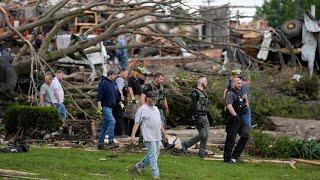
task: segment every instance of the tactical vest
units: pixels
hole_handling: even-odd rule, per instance
[[[153,83],[150,85],[152,86],[152,90],[156,93],[156,106],[161,109],[163,108],[163,106],[165,98],[165,92],[163,87],[161,84],[159,88]]]
[[[234,101],[232,105],[235,111],[238,115],[244,115],[245,113],[246,108],[245,103],[245,99],[244,99],[242,94],[239,90],[238,94],[234,89],[230,89],[232,90],[228,90],[227,93],[230,92],[233,94]]]
[[[210,100],[208,96],[205,92],[198,89],[195,89],[195,93],[196,91],[198,95],[198,100],[196,104],[196,111],[202,113],[200,112],[204,113],[205,111],[205,113],[209,111],[209,108]]]

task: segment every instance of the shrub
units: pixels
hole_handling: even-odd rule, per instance
[[[7,132],[7,133],[11,134],[17,132],[18,129],[30,130],[31,129],[39,129],[44,130],[53,131],[58,129],[61,123],[58,112],[55,108],[49,107],[41,107],[21,105],[12,105],[7,108],[5,112],[4,119],[5,128]]]
[[[219,125],[224,124],[224,122],[223,113],[224,113],[221,109],[217,108],[217,106],[213,104],[213,105],[210,106],[210,112],[214,122],[214,124]]]
[[[274,108],[275,106],[271,98],[267,95],[253,94],[255,95],[251,96],[252,98],[250,106],[251,106],[252,116],[253,121],[258,124],[259,128],[264,129],[272,130],[275,129],[275,125],[270,121],[268,117],[272,115],[273,115]]]
[[[311,78],[306,77],[308,76],[304,76],[300,81],[295,83],[296,94],[300,100],[317,100],[319,95],[318,96],[320,86],[319,79],[316,75]]]
[[[294,156],[297,157],[307,159],[320,159],[320,145],[316,140],[312,139],[310,140],[306,140],[298,141],[296,146],[294,149]]]
[[[252,134],[253,139],[252,146],[249,152],[251,154],[263,157],[269,157],[272,153],[272,143],[271,145],[272,140],[272,136],[268,135],[269,134],[262,133],[258,131],[253,131]]]
[[[314,77],[310,78],[306,75],[305,75],[298,81],[296,81],[292,79],[286,79],[279,82],[278,85],[277,85],[280,90],[290,96],[294,96],[299,99],[302,100],[315,100],[319,99],[319,95],[320,85],[319,78],[316,76],[312,76]]]
[[[274,144],[272,147],[271,156],[274,157],[283,158],[287,158],[294,157],[295,156],[295,152],[294,150],[297,145],[298,140],[290,138],[291,137],[285,136],[280,136],[279,138],[275,139],[274,140]]]
[[[254,131],[252,134],[253,140],[251,148],[249,150],[250,155],[255,155],[263,157],[274,158],[294,158],[315,159],[320,159],[320,144],[315,140],[302,140],[291,138],[287,136],[280,136],[279,138],[275,138],[268,134],[258,131]]]

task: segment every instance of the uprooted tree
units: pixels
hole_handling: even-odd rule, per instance
[[[54,6],[43,8],[39,8],[42,0],[38,0],[33,7],[36,9],[42,9],[41,13],[31,20],[26,22],[17,28],[13,28],[6,17],[6,22],[10,27],[8,31],[0,37],[1,42],[10,40],[13,36],[18,37],[23,43],[12,64],[16,69],[18,76],[21,74],[28,75],[27,82],[29,86],[28,93],[30,97],[37,97],[39,82],[36,80],[47,71],[52,71],[52,65],[65,56],[72,56],[80,52],[86,54],[101,51],[100,47],[95,46],[102,41],[121,35],[130,36],[136,38],[145,39],[142,41],[133,41],[124,47],[129,49],[142,48],[165,48],[174,53],[181,54],[181,49],[188,51],[197,57],[206,58],[214,61],[216,60],[196,50],[193,45],[197,44],[201,47],[209,47],[216,45],[234,47],[240,48],[242,46],[230,43],[226,44],[213,43],[199,40],[197,34],[189,33],[169,32],[168,26],[177,26],[203,24],[207,22],[211,23],[226,29],[237,31],[220,23],[220,19],[207,19],[201,16],[196,10],[185,5],[181,0],[143,1],[139,1],[132,3],[124,3],[96,2],[73,4],[68,0],[63,0]],[[49,48],[50,44],[61,32],[71,34],[68,28],[73,23],[75,18],[83,16],[88,11],[103,14],[103,18],[100,18],[97,24],[82,32],[81,36],[85,37],[95,33],[95,36],[87,39],[85,38],[79,41],[75,40],[71,40],[70,44],[65,48],[60,49],[54,48]],[[80,108],[75,98],[79,98],[91,107],[95,107],[90,98],[90,97],[95,96],[95,92],[85,93],[81,91],[86,88],[97,88],[93,87],[84,86],[80,88],[76,88],[68,82],[64,82],[68,84],[65,88],[77,111],[81,111],[85,118],[94,118],[87,108]],[[48,30],[44,35],[43,42],[39,48],[35,49],[33,45],[37,35],[45,26]],[[184,106],[188,103],[188,97],[181,96],[177,96]],[[21,34],[26,31],[32,32],[31,38],[27,39]],[[114,46],[106,46],[107,49],[117,49],[122,47],[116,45]],[[255,46],[250,44],[244,46],[259,49],[259,45]],[[29,100],[36,101],[38,100],[35,98]],[[70,94],[71,91],[77,94]],[[6,11],[2,10],[5,15]],[[174,93],[182,93],[178,91]]]
[[[182,48],[197,57],[206,58],[214,61],[216,60],[196,50],[192,45],[197,44],[201,47],[209,47],[213,45],[241,47],[232,43],[226,44],[213,43],[199,40],[198,35],[191,32],[169,32],[168,26],[178,26],[203,24],[207,22],[211,23],[226,29],[230,29],[220,23],[220,19],[208,19],[204,18],[194,9],[184,4],[181,0],[143,1],[137,1],[133,3],[112,3],[104,1],[100,2],[96,2],[73,4],[68,0],[62,0],[57,4],[46,9],[40,8],[43,11],[31,21],[27,21],[18,28],[11,27],[7,32],[0,37],[0,41],[7,41],[12,37],[18,35],[19,39],[24,43],[15,57],[13,63],[18,75],[23,74],[29,76],[27,82],[29,84],[28,95],[32,98],[29,100],[37,102],[38,90],[37,91],[38,83],[37,79],[47,71],[52,71],[52,65],[61,58],[80,52],[87,54],[102,50],[96,45],[105,40],[122,35],[143,39],[143,41],[133,41],[124,47],[129,49],[142,48],[165,48],[172,52],[180,54]],[[71,40],[69,46],[61,49],[49,48],[50,44],[54,38],[74,22],[74,18],[83,16],[88,11],[105,15],[100,19],[97,24],[82,32],[81,36],[88,36],[95,33],[95,36],[81,41]],[[95,107],[90,98],[91,94],[82,92],[82,90],[75,88],[70,83],[66,82],[68,85],[65,89],[77,110],[84,114],[84,118],[94,118],[88,109],[83,110],[75,100],[76,96],[72,95],[69,91],[77,92],[77,96],[81,96],[81,100],[84,101],[92,107]],[[42,45],[37,49],[32,46],[38,33],[44,27],[49,30],[44,36]],[[28,40],[21,34],[26,31],[34,32]],[[117,49],[122,47],[116,45],[114,46],[106,46],[107,49]],[[40,0],[35,3],[34,8],[37,9],[41,6]],[[253,48],[259,48],[259,46],[249,46]],[[8,27],[11,24],[7,20]]]
[[[89,47],[93,47],[101,41],[124,34],[132,36],[138,35],[146,39],[153,37],[158,38],[170,42],[166,44],[161,41],[145,41],[142,43],[135,42],[128,45],[124,48],[159,47],[163,48],[174,49],[174,51],[180,51],[180,47],[198,56],[206,56],[202,54],[192,50],[184,41],[200,43],[207,45],[212,45],[212,43],[202,42],[198,40],[196,36],[189,33],[179,34],[180,33],[171,34],[166,27],[168,24],[183,25],[191,25],[203,23],[206,21],[219,25],[219,23],[202,18],[196,13],[187,13],[191,8],[185,5],[179,0],[147,1],[137,1],[134,3],[118,3],[116,4],[104,1],[97,2],[73,4],[68,0],[63,0],[51,7],[41,8],[42,12],[31,21],[29,20],[17,28],[13,28],[4,9],[2,11],[6,18],[7,25],[9,26],[9,30],[0,37],[0,41],[8,41],[12,36],[17,36],[24,44],[14,59],[13,64],[18,74],[29,73],[31,81],[29,90],[29,94],[36,94],[37,92],[35,81],[36,73],[44,73],[51,68],[51,64],[55,62],[60,58],[71,55],[77,52],[91,53],[101,49],[96,47],[88,49]],[[82,36],[87,36],[93,33],[99,29],[100,33],[91,38],[80,41],[72,40],[67,48],[59,49],[49,49],[50,44],[55,37],[67,26],[73,23],[74,18],[80,17],[88,10],[99,13],[105,13],[105,17],[98,22],[95,26],[91,27],[86,31],[82,32]],[[35,40],[37,35],[44,26],[51,30],[44,34],[43,43],[36,51],[32,45]],[[21,34],[26,31],[33,32],[29,40]],[[40,0],[35,3],[34,8],[37,9],[41,4]],[[116,49],[120,46],[107,46],[106,49]]]
[[[117,36],[121,34],[138,34],[146,36],[151,36],[167,38],[168,41],[175,37],[189,38],[187,36],[166,34],[155,28],[154,24],[175,23],[179,23],[179,25],[202,23],[204,20],[196,16],[193,17],[185,14],[179,14],[179,11],[173,15],[164,13],[164,8],[169,8],[171,11],[180,10],[179,7],[183,5],[178,1],[174,0],[157,2],[151,1],[145,1],[140,3],[122,4],[114,4],[107,2],[98,2],[90,3],[85,5],[80,4],[72,9],[72,5],[68,5],[69,0],[64,0],[47,10],[39,16],[32,22],[23,25],[15,29],[20,32],[32,29],[36,32],[38,28],[45,25],[52,24],[52,28],[46,35],[43,43],[37,53],[39,57],[48,63],[80,50],[84,50],[89,47],[94,46],[98,43],[113,36]],[[95,37],[88,40],[77,43],[73,41],[68,48],[61,49],[50,51],[48,49],[49,45],[52,40],[61,30],[61,28],[71,22],[75,17],[80,16],[87,10],[98,12],[107,12],[109,16],[95,26],[83,33],[83,35],[88,35],[92,33],[97,29],[102,29],[102,32]],[[22,56],[26,54],[27,46],[25,45],[13,62],[18,63]],[[10,31],[0,37],[2,41],[16,34],[14,31]],[[132,44],[129,48],[148,46],[157,46],[157,44],[152,44],[146,43],[144,44]],[[84,53],[99,51],[99,49],[92,49]],[[32,37],[30,41],[32,42],[36,37]],[[149,30],[143,30],[143,28],[147,28]],[[111,49],[116,47],[106,47]],[[67,10],[62,11],[65,7]],[[173,44],[178,46],[180,44]]]

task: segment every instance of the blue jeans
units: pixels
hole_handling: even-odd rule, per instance
[[[119,65],[120,63],[120,68],[127,68],[128,64],[128,59],[126,55],[118,55]]]
[[[112,113],[112,108],[105,106],[103,106],[103,121],[102,123],[101,130],[99,138],[99,145],[103,145],[104,143],[104,142],[106,131],[108,132],[108,137],[109,143],[112,143],[114,138],[115,121],[115,119]]]
[[[251,110],[249,106],[248,109],[246,113],[246,114],[243,115],[243,118],[246,126],[250,128],[251,128],[252,123],[251,125],[252,122],[250,121],[252,121],[251,118]]]
[[[160,141],[146,141],[145,144],[147,148],[147,154],[144,158],[143,160],[138,163],[137,164],[138,168],[144,168],[149,165],[150,165],[153,177],[158,176],[160,176],[159,168],[158,167],[157,160],[159,156],[160,152]]]
[[[58,104],[60,103],[56,103],[54,104],[59,113],[60,117],[60,118],[62,121],[64,123],[67,116],[67,111],[63,103]]]

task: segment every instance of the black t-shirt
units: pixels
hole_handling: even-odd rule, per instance
[[[233,88],[232,90],[227,92],[225,100],[225,104],[227,105],[230,104],[232,105],[237,114],[242,114],[242,116],[245,111],[244,106],[245,108],[245,101],[242,96],[241,91],[235,91]]]
[[[242,95],[241,94],[240,91],[234,92],[236,91],[230,90],[228,90],[226,94],[225,102],[227,106],[227,104],[232,104],[237,100],[238,96]]]
[[[145,82],[144,81],[140,79],[138,79],[133,76],[131,77],[130,78],[128,82],[128,87],[131,87],[133,91],[133,94],[136,95],[141,95],[142,89],[141,85]]]

